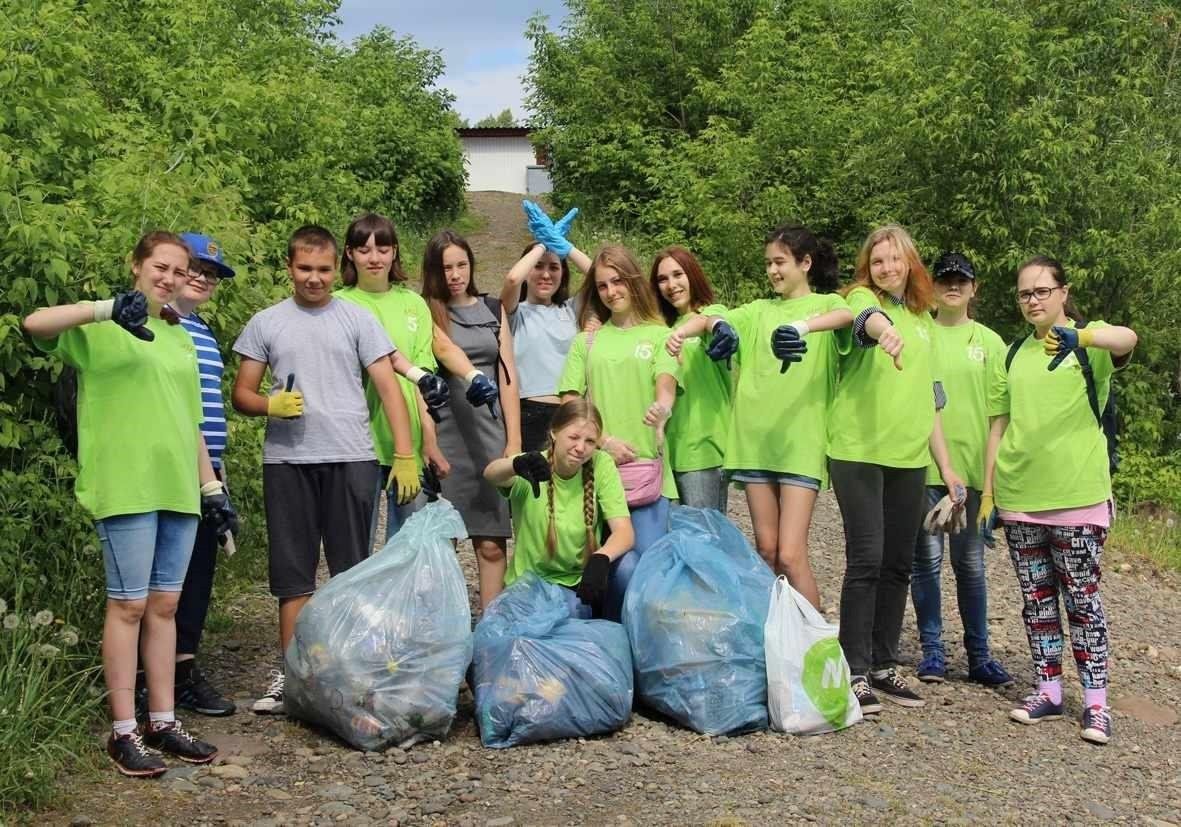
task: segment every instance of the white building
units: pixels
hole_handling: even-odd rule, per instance
[[[533,195],[550,192],[552,188],[547,168],[529,141],[529,129],[521,127],[499,128],[459,128],[457,132],[463,145],[468,191],[500,191]]]

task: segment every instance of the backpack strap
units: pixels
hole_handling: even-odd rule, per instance
[[[1103,427],[1102,414],[1098,400],[1097,389],[1092,366],[1085,347],[1074,348],[1074,353],[1081,369],[1085,383],[1088,401],[1097,422],[1101,428]],[[1087,321],[1076,322],[1076,329],[1086,328]]]
[[[1007,374],[1016,355],[1028,337],[1028,333],[1027,335],[1013,341],[1010,345],[1005,358],[1005,370]]]

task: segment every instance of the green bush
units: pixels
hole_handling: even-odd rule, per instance
[[[1181,313],[1181,76],[1181,21],[1175,5],[1157,0],[1061,0],[1032,4],[1017,0],[871,3],[866,0],[648,0],[620,9],[605,0],[578,0],[558,33],[537,18],[528,30],[534,47],[529,79],[538,140],[553,157],[554,201],[608,216],[624,232],[659,243],[682,242],[697,252],[726,301],[736,302],[765,294],[761,238],[777,222],[795,217],[836,242],[847,274],[861,240],[874,225],[893,220],[910,227],[927,261],[944,248],[962,249],[977,262],[982,320],[1009,337],[1022,326],[1012,297],[1015,267],[1030,254],[1052,254],[1066,263],[1082,310],[1091,318],[1132,325],[1142,337],[1134,365],[1119,378],[1126,451],[1161,458],[1181,449],[1176,365],[1181,361],[1181,343],[1170,333]],[[1167,500],[1175,491],[1145,475],[1134,483],[1145,498]]]

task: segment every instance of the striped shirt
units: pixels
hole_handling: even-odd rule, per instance
[[[222,387],[224,364],[217,342],[209,326],[195,313],[181,319],[181,323],[192,339],[196,349],[199,373],[203,414],[204,420],[200,427],[206,443],[212,464],[215,469],[220,469],[227,442],[227,427]]]

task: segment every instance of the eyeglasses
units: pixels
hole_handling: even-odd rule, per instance
[[[188,279],[193,282],[202,279],[211,285],[215,285],[221,280],[219,274],[211,267],[207,268],[189,267],[188,274]]]
[[[1028,304],[1035,298],[1040,302],[1046,301],[1051,295],[1053,291],[1063,289],[1061,285],[1052,287],[1038,287],[1031,290],[1019,290],[1016,294],[1016,299],[1019,304]]]

